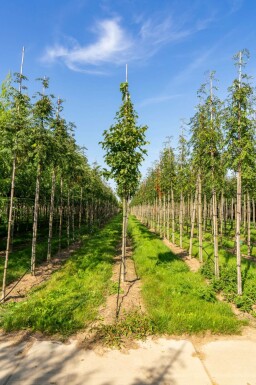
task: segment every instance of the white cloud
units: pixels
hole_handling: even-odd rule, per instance
[[[56,45],[47,49],[45,54],[42,59],[46,62],[52,62],[59,59],[63,61],[69,68],[75,71],[82,71],[92,73],[102,73],[104,72],[92,69],[92,66],[98,66],[104,63],[112,62],[116,60],[117,62],[124,61],[125,55],[126,53],[133,44],[125,32],[121,27],[117,19],[113,19],[111,20],[104,20],[98,23],[95,31],[97,35],[97,39],[95,43],[84,46],[79,45],[79,43],[73,40],[70,48],[60,45]],[[89,66],[89,68],[83,68],[83,66]]]
[[[47,48],[42,60],[48,63],[52,63],[56,61],[61,61],[69,68],[74,71],[78,71],[97,74],[104,74],[104,67],[108,64],[122,65],[127,62],[146,60],[154,55],[164,45],[179,41],[194,33],[198,30],[196,27],[190,29],[183,27],[184,23],[174,23],[171,17],[162,18],[155,19],[148,19],[144,20],[141,18],[137,23],[137,31],[130,33],[122,26],[120,18],[106,19],[98,22],[93,31],[97,37],[94,42],[86,45],[82,45],[73,38],[65,38],[65,43],[56,45]],[[202,29],[202,24],[199,28]]]

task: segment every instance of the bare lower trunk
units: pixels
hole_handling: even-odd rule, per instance
[[[251,252],[251,213],[250,200],[250,196],[248,192],[247,193],[247,251],[248,249],[247,254],[250,258]]]
[[[70,248],[70,192],[68,189],[67,209],[67,238],[68,252]]]
[[[167,239],[169,242],[170,238],[170,195],[168,191],[167,200]]]
[[[183,246],[183,194],[181,190],[180,197],[180,206],[179,221],[180,243],[180,248],[184,247]]]
[[[38,222],[39,202],[40,187],[41,169],[41,165],[39,162],[37,169],[36,188],[35,196],[34,211],[33,227],[32,246],[31,265],[31,274],[35,276],[35,272],[36,252],[37,234]]]
[[[174,199],[174,193],[172,188],[171,190],[171,208],[172,230],[172,242],[174,245],[175,241],[175,216]]]
[[[219,266],[218,247],[218,229],[217,210],[217,202],[216,191],[217,190],[213,189],[212,198],[212,210],[213,226],[213,230],[214,250],[214,257],[215,275],[218,279],[219,277]]]
[[[61,177],[60,182],[60,200],[59,217],[59,233],[58,250],[58,254],[60,254],[61,249],[62,231],[63,213],[63,180]]]
[[[82,213],[82,207],[83,193],[83,189],[81,186],[80,199],[79,214],[79,231],[81,227]]]
[[[220,210],[220,241],[222,245],[223,231],[223,227],[224,211],[224,198],[223,189],[221,193]]]
[[[52,179],[51,198],[50,206],[49,225],[49,229],[48,242],[47,261],[50,261],[51,257],[51,252],[52,234],[53,225],[54,207],[55,189],[56,173],[55,169],[53,169],[52,174]]]
[[[166,198],[164,194],[163,199],[163,238],[166,238]]]
[[[253,197],[252,202],[252,208],[253,212],[252,210],[252,217],[253,225],[255,228],[255,201]]]
[[[202,220],[202,186],[201,173],[199,173],[198,180],[198,228],[199,232],[198,237],[199,235],[199,262],[202,263],[203,261],[203,245]]]
[[[128,204],[128,200],[127,198],[123,198],[123,218],[122,237],[122,249],[121,268],[121,278],[122,282],[125,282],[126,278],[126,260],[125,262],[126,256],[126,246],[127,232],[127,228]]]
[[[73,191],[72,198],[71,212],[72,224],[72,240],[74,243],[75,237],[75,214],[74,199],[74,193]]]
[[[204,201],[203,216],[203,231],[206,232],[207,224],[207,203],[206,194],[204,194]]]
[[[5,261],[3,274],[2,295],[2,300],[4,301],[6,293],[6,282],[7,274],[8,264],[10,249],[11,234],[12,228],[13,210],[14,190],[15,184],[16,164],[16,156],[14,153],[12,169],[11,191],[10,201],[9,212],[8,220],[7,239],[6,246]]]
[[[240,237],[241,217],[241,195],[242,191],[241,180],[241,165],[238,166],[237,179],[237,194],[236,215],[236,247],[237,267],[237,291],[238,295],[242,295],[242,284],[241,265],[241,258],[240,241]]]
[[[196,193],[195,191],[195,196],[192,209],[191,226],[190,242],[189,247],[189,258],[193,257],[192,256],[193,239],[194,233],[195,218],[196,214],[196,208],[198,196],[198,182],[197,180]]]

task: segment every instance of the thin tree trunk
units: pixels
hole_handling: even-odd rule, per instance
[[[163,200],[163,238],[166,238],[166,197],[164,193]]]
[[[41,165],[39,161],[37,169],[36,188],[35,196],[34,211],[33,227],[32,246],[31,265],[31,274],[35,276],[35,272],[36,252],[37,234],[38,222],[39,202],[40,187],[41,169]]]
[[[49,225],[48,246],[47,257],[47,261],[50,261],[51,259],[51,252],[52,234],[53,226],[54,208],[55,189],[56,173],[55,169],[53,169],[52,174],[52,180],[51,197],[50,206]]]
[[[167,239],[169,242],[170,238],[170,194],[168,190],[167,201]]]
[[[127,229],[127,223],[128,199],[124,197],[123,200],[123,218],[122,237],[122,250],[121,269],[121,278],[122,282],[125,282],[126,278],[126,247]]]
[[[198,180],[198,216],[199,234],[199,262],[202,263],[203,261],[203,242],[202,215],[202,187],[201,170],[199,171]]]
[[[72,201],[71,210],[72,226],[72,240],[74,243],[75,237],[75,215],[74,200],[74,191],[72,194]]]
[[[212,200],[212,208],[213,226],[213,230],[214,250],[214,257],[215,275],[218,279],[219,277],[219,265],[218,246],[218,229],[217,210],[217,202],[216,191],[214,187],[213,191]]]
[[[241,265],[241,257],[240,242],[240,238],[241,218],[241,195],[242,191],[241,178],[241,166],[239,163],[237,174],[237,194],[236,215],[236,247],[237,267],[237,291],[238,295],[242,295],[242,284]]]
[[[172,219],[171,217],[172,221],[172,242],[174,245],[175,241],[175,215],[174,200],[174,196],[173,187],[171,190],[171,213]]]
[[[80,197],[80,201],[79,214],[79,231],[81,227],[82,213],[82,208],[83,192],[83,188],[81,187]]]
[[[191,232],[190,236],[189,253],[189,257],[191,260],[192,256],[193,238],[194,234],[195,217],[196,215],[196,208],[198,196],[198,180],[197,182],[195,196],[193,204],[192,214],[191,221]]]
[[[180,205],[179,222],[180,242],[179,242],[180,244],[180,248],[183,248],[183,194],[181,190],[180,197]]]
[[[223,233],[223,227],[224,211],[224,194],[222,189],[221,193],[220,210],[220,241],[222,245]]]
[[[68,189],[67,209],[67,238],[68,252],[70,249],[70,192]]]
[[[248,248],[247,254],[250,258],[251,252],[251,213],[250,200],[250,196],[248,191],[247,193],[247,250]]]
[[[206,232],[207,224],[207,203],[206,194],[204,194],[204,201],[203,216],[203,231]]]
[[[255,201],[253,197],[252,202],[252,211],[253,209],[252,216],[253,225],[255,228]]]
[[[10,249],[11,234],[12,228],[13,210],[14,192],[15,184],[16,164],[16,154],[14,154],[13,159],[12,171],[11,188],[10,204],[8,221],[7,238],[6,246],[5,261],[3,274],[2,295],[2,300],[4,301],[6,293],[6,282],[7,274],[8,264]]]
[[[59,232],[58,249],[58,253],[60,256],[61,249],[62,231],[63,212],[63,180],[61,176],[60,183],[60,200],[59,217]]]

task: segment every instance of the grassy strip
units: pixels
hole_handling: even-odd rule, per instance
[[[213,289],[205,283],[204,278],[198,273],[194,273],[190,272],[186,264],[170,251],[157,236],[151,233],[132,216],[129,223],[129,230],[134,243],[134,258],[138,273],[142,280],[142,292],[147,308],[150,317],[155,325],[157,330],[162,333],[177,334],[188,333],[192,334],[207,331],[214,333],[227,334],[238,333],[241,326],[241,322],[237,320],[228,305],[217,301]]]
[[[98,306],[103,303],[107,291],[111,289],[110,278],[112,274],[112,269],[113,257],[116,251],[116,247],[120,238],[121,230],[121,224],[120,215],[111,221],[107,226],[90,237],[86,241],[82,247],[72,255],[61,270],[53,274],[50,280],[33,290],[25,301],[17,303],[12,303],[4,305],[0,308],[0,326],[7,331],[29,328],[35,330],[46,332],[50,334],[57,333],[64,335],[69,335],[81,328],[96,318],[98,310]]]
[[[7,285],[14,281],[18,279],[30,268],[31,264],[31,252],[32,232],[28,232],[24,233],[15,235],[13,246],[14,251],[10,253],[8,264],[7,281]],[[42,262],[46,261],[47,252],[48,246],[48,227],[43,229],[39,229],[37,246],[36,247],[36,266],[40,265]],[[52,255],[56,254],[58,250],[59,238],[57,230],[53,235],[52,242]],[[4,268],[5,254],[3,256],[0,260],[0,288],[2,288],[3,272]],[[88,232],[87,226],[82,226],[81,231],[77,230],[75,232],[75,240],[77,240],[81,234]],[[61,244],[62,248],[64,249],[68,246],[66,234],[63,230],[63,233]],[[70,244],[72,244],[72,240],[70,237]]]

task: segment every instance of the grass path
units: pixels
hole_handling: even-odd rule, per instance
[[[142,280],[142,292],[149,316],[159,333],[178,334],[188,333],[190,334],[208,331],[218,334],[226,334],[239,333],[241,326],[241,322],[237,320],[229,305],[218,301],[211,287],[206,284],[204,278],[198,273],[190,272],[188,266],[176,255],[172,253],[169,249],[156,235],[149,232],[145,226],[141,225],[133,216],[129,223],[129,229],[134,245],[134,253],[133,255],[138,273]]]
[[[113,257],[116,252],[117,245],[120,240],[121,232],[121,216],[115,218],[106,226],[93,235],[86,239],[79,250],[75,252],[62,269],[52,275],[51,279],[33,290],[24,301],[17,303],[11,303],[0,306],[0,326],[8,331],[26,328],[46,332],[50,334],[57,333],[64,335],[69,335],[84,327],[97,317],[98,309],[104,300],[111,287],[110,279],[112,274]]]

